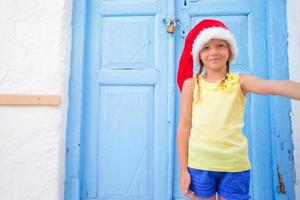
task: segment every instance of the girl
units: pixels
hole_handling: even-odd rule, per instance
[[[180,184],[181,190],[185,196],[190,197],[194,200],[215,200],[218,193],[219,199],[234,200],[245,200],[250,198],[249,195],[250,170],[251,166],[248,157],[248,145],[246,137],[242,134],[244,113],[247,93],[281,95],[300,100],[300,84],[292,81],[282,81],[262,80],[252,75],[229,73],[229,65],[237,54],[237,46],[234,37],[228,29],[222,22],[215,20],[203,20],[194,27],[189,33],[186,39],[184,48],[180,60],[177,79],[178,85],[181,92],[181,103],[177,137],[178,143],[178,152],[180,168]],[[200,70],[194,78],[193,76],[193,64],[200,66]]]

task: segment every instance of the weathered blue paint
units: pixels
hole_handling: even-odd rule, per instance
[[[288,73],[286,47],[285,1],[273,2],[269,0],[235,1],[214,0],[208,1],[190,0],[169,0],[140,2],[136,1],[107,1],[95,0],[85,1],[73,0],[72,39],[72,56],[69,95],[69,103],[67,135],[66,172],[65,200],[86,199],[151,199],[156,200],[185,199],[179,191],[177,155],[175,138],[179,104],[179,97],[175,80],[176,68],[182,48],[184,38],[190,27],[203,18],[211,17],[225,21],[236,36],[240,49],[239,56],[232,66],[232,71],[236,71],[255,74],[263,78],[288,79]],[[252,199],[294,199],[292,145],[290,135],[291,131],[289,115],[290,103],[286,98],[249,95],[246,110],[246,125],[244,131],[249,140],[250,154],[253,166],[251,188]],[[167,16],[180,18],[180,23],[174,35],[166,33],[166,28],[161,19]],[[286,194],[278,194],[277,166],[285,184]]]
[[[291,125],[290,115],[291,109],[290,100],[286,98],[273,96],[270,100],[270,117],[273,141],[272,142],[274,148],[273,155],[273,161],[274,181],[275,185],[274,190],[276,200],[295,200],[294,181],[294,174],[293,146],[291,136]],[[267,6],[268,10],[267,14],[268,22],[268,38],[270,42],[268,44],[268,50],[269,54],[268,58],[269,66],[269,78],[280,80],[283,79],[288,79],[289,75],[287,49],[288,48],[287,37],[286,10],[286,1],[276,1],[276,2],[269,0]],[[279,192],[279,182],[278,177],[279,173],[285,188],[285,194]],[[282,16],[284,17],[277,17]]]

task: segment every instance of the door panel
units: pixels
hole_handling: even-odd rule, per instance
[[[99,186],[98,190],[105,194],[119,194],[138,195],[150,198],[153,196],[153,190],[148,189],[153,187],[153,155],[154,140],[153,133],[153,113],[152,111],[154,107],[153,102],[153,88],[150,86],[143,87],[123,86],[103,86],[101,89],[100,100],[99,98],[100,105],[99,109],[101,110],[99,120],[99,139],[98,156],[99,160],[98,167],[99,173],[98,178]]]
[[[152,31],[154,26],[154,16],[126,16],[122,17],[108,16],[103,18],[103,26],[102,57],[102,62],[101,69],[141,69],[154,68],[153,64],[154,58],[154,32]]]

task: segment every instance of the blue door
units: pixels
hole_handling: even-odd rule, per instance
[[[155,199],[169,199],[171,186],[168,179],[171,173],[170,150],[169,111],[170,107],[168,103],[170,97],[168,88],[169,74],[167,51],[168,36],[162,20],[165,16],[168,4],[167,0],[142,2],[138,1],[121,1],[91,0],[86,3],[85,46],[83,76],[83,87],[80,150],[80,199],[104,199],[127,200],[142,199],[146,200]]]
[[[151,0],[147,1],[131,0],[126,1],[106,0],[73,0],[73,17],[72,58],[69,97],[66,162],[66,187],[65,198],[69,200],[107,199],[114,200],[173,200],[185,199],[180,193],[178,183],[178,169],[175,138],[179,103],[179,94],[174,80],[184,39],[190,28],[203,18],[217,18],[225,22],[236,36],[240,51],[238,58],[231,66],[231,71],[236,71],[255,74],[263,78],[288,78],[286,71],[286,54],[273,50],[269,44],[286,39],[281,37],[284,33],[277,29],[279,23],[270,16],[273,12],[284,18],[284,4],[271,3],[267,0],[210,0]],[[253,168],[252,173],[251,193],[253,200],[294,199],[293,185],[290,172],[292,168],[290,136],[288,113],[289,104],[287,100],[253,95],[248,95],[245,133],[249,140],[249,150]],[[166,26],[163,19],[176,17],[180,20],[175,34],[166,33]],[[282,64],[285,68],[272,68],[274,62]],[[275,55],[283,60],[279,61],[273,59]]]
[[[180,29],[176,34],[176,57],[178,62],[183,45],[184,39],[190,28],[203,19],[208,18],[218,19],[222,21],[226,24],[236,37],[239,48],[239,54],[236,61],[231,66],[231,71],[254,74],[262,78],[288,78],[286,73],[276,77],[270,71],[274,72],[279,69],[274,69],[270,60],[273,50],[268,44],[275,35],[272,31],[278,31],[279,25],[276,30],[268,27],[272,23],[272,16],[268,15],[275,9],[278,11],[284,9],[283,4],[278,4],[274,7],[270,6],[270,2],[266,0],[253,0],[249,1],[241,0],[214,0],[210,1],[194,0],[176,0],[176,14],[180,19]],[[289,102],[284,101],[275,106],[271,104],[276,101],[267,96],[248,95],[245,122],[244,132],[248,139],[249,143],[249,152],[252,165],[251,176],[251,185],[250,187],[252,199],[258,200],[265,199],[294,199],[292,172],[285,169],[292,170],[292,161],[277,160],[277,156],[283,156],[281,151],[285,151],[284,156],[289,156],[288,151],[292,149],[289,138],[281,139],[286,134],[291,134],[287,131],[291,128],[286,122],[288,121],[288,112],[281,112],[280,116],[285,116],[285,122],[281,121],[274,121],[277,114],[269,109],[286,110],[285,106],[289,106]],[[175,156],[174,199],[184,199],[179,190],[179,185],[178,163],[177,158]],[[176,102],[177,102],[176,116],[178,116],[179,109],[179,94],[177,90]],[[287,128],[280,133],[275,127],[283,127]],[[277,142],[287,146],[277,149]],[[281,23],[277,16],[276,21],[277,25]],[[275,60],[278,62],[286,66],[283,61]],[[194,72],[198,72],[197,67]],[[277,52],[278,56],[282,54]],[[286,17],[282,14],[283,19]]]

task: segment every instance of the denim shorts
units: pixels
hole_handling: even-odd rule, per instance
[[[210,171],[188,168],[191,178],[190,191],[194,192],[194,196],[201,198],[210,198],[216,193],[221,196],[227,200],[246,200],[250,199],[249,191],[250,183],[250,170],[239,172],[224,172]]]

